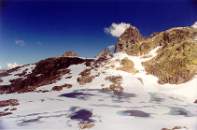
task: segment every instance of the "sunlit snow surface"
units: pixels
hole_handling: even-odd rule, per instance
[[[30,74],[35,67],[35,65],[33,64],[29,64],[31,65],[27,65],[23,67],[22,67],[11,73],[9,74],[11,75],[6,76],[1,78],[2,82],[0,82],[0,85],[9,85],[12,83],[10,81],[18,78],[22,78],[20,77],[17,75],[23,73],[23,71],[26,71],[26,75]],[[26,76],[22,77],[23,78],[26,78],[24,77]]]
[[[156,51],[160,48],[156,48],[148,54],[152,57],[146,58],[134,56],[129,56],[123,53],[117,53],[111,60],[116,67],[121,65],[117,62],[116,64],[116,59],[122,59],[127,57],[133,61],[138,72],[140,73],[132,74],[111,68],[106,68],[107,65],[101,67],[96,70],[91,71],[92,76],[98,72],[102,72],[92,82],[85,85],[79,85],[76,79],[83,70],[87,68],[84,64],[78,65],[73,65],[69,67],[71,71],[69,75],[64,75],[55,83],[38,88],[38,90],[50,90],[55,85],[61,85],[68,82],[74,86],[70,89],[64,89],[58,92],[52,91],[46,93],[34,92],[19,94],[6,94],[0,95],[0,100],[13,99],[19,99],[20,106],[16,106],[17,110],[10,115],[4,117],[0,117],[0,130],[80,130],[79,126],[80,122],[87,121],[93,122],[94,126],[89,130],[160,130],[163,128],[172,128],[176,126],[187,127],[182,129],[174,129],[177,130],[197,130],[197,104],[193,103],[194,99],[197,99],[197,77],[195,77],[190,81],[186,83],[177,85],[171,85],[169,84],[161,85],[157,83],[157,78],[152,75],[147,75],[141,63],[144,61],[156,56]],[[119,75],[123,77],[122,86],[124,87],[124,91],[122,94],[114,95],[114,93],[102,90],[103,86],[109,86],[110,82],[104,78],[112,75]],[[0,111],[2,111],[7,108],[0,108]],[[73,76],[67,80],[67,76]],[[142,81],[139,80],[140,77]]]
[[[107,129],[121,130],[119,129],[128,130],[133,129],[144,130],[148,129],[153,130],[160,130],[165,127],[186,126],[190,130],[196,130],[197,126],[197,105],[186,102],[183,100],[158,93],[147,93],[143,91],[135,91],[134,87],[131,91],[123,93],[120,95],[115,95],[110,92],[106,92],[99,89],[82,89],[76,89],[68,90],[64,92],[38,93],[17,94],[13,94],[5,96],[0,96],[2,100],[2,98],[18,98],[21,104],[17,107],[17,111],[13,114],[7,117],[1,118],[1,129],[10,130],[18,129],[19,130],[26,130],[30,129],[37,130],[78,130],[79,126],[80,120],[71,119],[71,115],[81,109],[89,111],[93,114],[91,118],[95,125],[91,130],[109,130]]]

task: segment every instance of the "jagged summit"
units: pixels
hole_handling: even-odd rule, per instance
[[[25,78],[21,78],[20,76],[25,76],[27,70],[25,70],[11,81],[11,87],[7,86],[3,82],[1,78],[0,83],[1,87],[0,88],[1,92],[14,92],[21,87],[26,88],[24,87],[30,86],[34,88],[37,88],[32,86],[41,86],[44,82],[49,83],[53,80],[60,78],[63,74],[64,65],[61,67],[62,64],[72,64],[73,61],[81,61],[77,64],[85,63],[90,60],[94,64],[98,66],[105,65],[105,62],[110,60],[115,57],[119,53],[125,53],[130,56],[143,57],[147,57],[150,52],[158,47],[156,56],[148,60],[141,62],[146,72],[155,76],[158,78],[159,83],[164,84],[168,83],[173,84],[177,84],[184,83],[191,80],[195,75],[197,71],[197,43],[196,39],[197,33],[197,29],[192,27],[178,27],[166,30],[166,31],[155,33],[149,37],[145,38],[141,35],[140,31],[134,26],[129,26],[125,31],[118,39],[117,44],[115,44],[115,51],[112,46],[104,49],[97,55],[97,59],[83,59],[79,58],[77,53],[73,51],[67,51],[60,57],[54,58],[50,58],[39,62],[35,64],[35,68],[30,75]],[[123,66],[121,70],[128,70],[128,72],[139,71],[134,68],[128,68],[128,63],[130,67],[133,66],[132,60],[124,59],[122,62]],[[17,70],[17,68],[0,73],[0,77],[9,76],[10,72]],[[46,75],[42,78],[36,78],[36,75],[39,75],[38,69],[39,67],[40,72],[46,70]],[[46,63],[43,67],[39,63]],[[112,63],[111,66],[116,66],[116,63]],[[13,87],[17,85],[17,89]],[[50,82],[46,81],[50,79]],[[23,68],[24,66],[18,67]],[[52,74],[53,76],[49,78]],[[25,89],[21,91],[26,91]]]
[[[118,39],[116,46],[115,52],[125,52],[130,55],[142,55],[147,53],[152,49],[158,46],[166,46],[169,44],[177,44],[185,40],[195,40],[197,33],[197,29],[193,27],[180,27],[172,28],[162,32],[159,32],[151,34],[150,36],[145,38],[141,35],[139,30],[136,27],[132,26],[125,30],[125,31]]]
[[[137,28],[133,26],[130,26],[129,28],[125,30],[125,31],[118,39],[118,41],[116,45],[115,52],[127,52],[125,53],[129,54],[133,55],[131,54],[137,55],[137,52],[135,50],[136,43],[137,45],[143,38],[143,37]]]
[[[61,56],[66,57],[75,57],[79,56],[76,52],[72,51],[65,51],[67,52],[63,52],[65,53]]]
[[[105,48],[97,54],[96,58],[107,58],[107,59],[112,57],[115,52],[115,46],[114,45],[110,45],[112,46],[107,46],[109,47]]]

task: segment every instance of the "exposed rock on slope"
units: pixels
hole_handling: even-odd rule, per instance
[[[71,56],[52,58],[46,59],[34,64],[29,64],[8,70],[0,74],[0,94],[0,111],[0,117],[5,116],[0,119],[0,127],[7,130],[14,129],[26,130],[34,128],[39,130],[48,129],[56,129],[58,128],[68,130],[85,129],[98,130],[103,129],[124,130],[145,130],[148,128],[151,130],[196,130],[197,106],[197,90],[196,92],[197,75],[195,75],[197,62],[196,41],[192,39],[194,34],[196,36],[195,29],[189,28],[176,28],[154,34],[147,38],[135,38],[132,40],[128,40],[131,44],[130,48],[126,48],[128,43],[125,43],[123,53],[115,53],[109,58],[101,55],[99,58],[89,59],[80,58],[75,56]],[[130,39],[131,35],[124,38]],[[164,84],[157,83],[158,77],[160,83]],[[173,84],[175,83],[184,83],[182,84]]]
[[[196,74],[197,70],[197,44],[191,41],[184,41],[177,44],[171,45],[163,48],[162,50],[158,51],[158,55],[154,58],[151,60],[144,63],[145,67],[145,68],[147,72],[157,76],[159,78],[159,82],[162,83],[169,83],[174,84],[174,83],[178,84],[179,83],[183,83],[191,79]]]
[[[90,83],[95,77],[96,76],[92,76],[91,73],[91,69],[86,69],[80,73],[80,77],[77,78],[77,82],[78,81],[80,85],[85,85],[83,84]]]
[[[165,128],[160,129],[162,130],[189,130],[187,129],[189,128],[180,126],[176,126],[171,129]]]
[[[78,55],[76,52],[72,51],[66,51],[63,55],[63,57],[77,57]]]
[[[64,88],[71,88],[73,86],[70,84],[66,84],[59,86],[55,86],[51,89],[54,91],[60,91]]]
[[[194,40],[194,36],[196,35],[197,31],[197,30],[190,28],[174,28],[176,29],[171,29],[166,31],[159,34],[154,37],[153,38],[152,46],[162,46],[162,48],[158,51],[158,55],[154,58],[151,60],[144,63],[146,71],[149,73],[156,75],[159,79],[160,84],[161,83],[167,83],[176,84],[183,83],[191,79],[196,74],[197,70],[197,41]],[[153,41],[155,40],[156,42]]]
[[[140,33],[138,29],[135,27],[132,26],[130,27],[119,37],[118,42],[116,45],[115,52],[123,52],[121,51],[125,52],[130,55],[139,55],[139,45],[140,45],[139,43],[143,38]]]
[[[194,41],[197,34],[197,29],[189,27],[179,27],[170,29],[166,31],[155,33],[151,34],[151,36],[146,38],[143,37],[140,33],[137,28],[132,26],[133,27],[128,28],[118,39],[118,43],[117,41],[115,52],[125,52],[130,55],[140,55],[147,54],[149,51],[158,46],[162,46],[165,47],[171,44],[179,44],[179,43],[189,39]]]
[[[10,85],[0,85],[0,93],[7,93],[20,92],[24,92],[33,91],[40,86],[47,85],[45,84],[50,84],[54,82],[59,79],[62,75],[69,73],[70,71],[71,70],[67,69],[70,65],[79,64],[85,63],[88,67],[92,61],[95,61],[91,59],[83,59],[75,57],[59,57],[57,58],[51,58],[44,60],[41,61],[37,63],[35,68],[32,72],[31,74],[27,75],[27,77],[25,78],[19,78],[12,80]],[[11,70],[9,70],[5,73],[9,75],[9,72],[13,70],[13,69]]]
[[[109,58],[113,56],[113,53],[107,48],[104,49],[95,57],[100,58]]]
[[[116,94],[124,92],[123,91],[123,87],[121,86],[122,78],[121,76],[110,76],[106,77],[106,80],[109,80],[112,84],[107,88],[102,89],[104,90],[112,91]]]
[[[143,63],[145,70],[150,74],[152,74],[158,77],[160,83],[167,83],[176,84],[183,83],[192,79],[197,72],[197,42],[195,38],[197,34],[197,29],[189,27],[182,27],[170,29],[166,31],[154,34],[149,37],[145,38],[141,35],[137,28],[130,26],[120,37],[116,45],[115,52],[125,52],[130,55],[143,56],[155,48],[160,46],[156,56],[152,59],[148,60]],[[37,88],[44,85],[51,84],[55,82],[60,79],[62,75],[69,74],[70,70],[67,68],[71,65],[84,63],[87,66],[89,66],[89,71],[87,67],[81,74],[77,76],[77,80],[80,85],[83,85],[90,82],[94,79],[96,75],[91,75],[90,72],[94,69],[100,67],[102,68],[105,64],[105,62],[110,61],[109,57],[114,57],[113,52],[107,48],[102,51],[98,56],[96,60],[94,59],[84,59],[76,57],[78,55],[71,51],[65,52],[64,56],[56,58],[50,58],[41,61],[35,64],[35,67],[31,73],[27,73],[28,69],[25,69],[21,72],[11,76],[12,71],[14,73],[25,67],[23,66],[17,67],[0,73],[0,93],[4,93],[23,92],[33,91]],[[133,62],[128,59],[120,59],[116,58],[120,61],[120,67],[115,69],[126,71],[133,74],[136,72],[135,67]],[[7,84],[3,84],[4,80],[1,79],[10,76],[15,77]],[[57,86],[53,89],[57,90],[61,90],[63,88],[61,86]],[[111,62],[110,66],[116,66],[116,63]]]
[[[121,65],[123,65],[119,68],[117,69],[131,73],[135,73],[136,71],[134,67],[134,63],[130,60],[127,58],[125,58],[121,60]]]
[[[150,36],[151,37],[143,38],[138,30],[134,27],[130,27],[122,34],[118,40],[118,42],[116,45],[116,52],[125,52],[130,55],[142,55],[146,54],[152,50],[153,49],[159,46],[161,47],[158,52],[158,55],[153,59],[144,63],[145,68],[147,72],[154,75],[158,77],[160,83],[167,83],[176,84],[183,83],[191,79],[196,74],[197,70],[197,42],[195,38],[197,34],[197,29],[190,27],[183,27],[173,28],[159,33],[155,33]]]
[[[10,99],[8,100],[4,100],[0,101],[0,107],[12,106],[16,106],[20,104],[19,103],[17,99]]]

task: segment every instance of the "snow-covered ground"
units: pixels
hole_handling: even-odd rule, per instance
[[[1,78],[2,82],[0,82],[0,85],[8,85],[12,83],[9,81],[19,78],[25,78],[25,75],[26,75],[30,74],[35,67],[35,64],[30,64],[28,65],[27,65],[18,69],[15,71],[11,73],[8,74],[10,75]],[[24,72],[24,71],[27,73],[22,77],[21,77],[17,74],[20,74]]]
[[[184,98],[184,99],[189,101],[192,102],[196,99],[197,99],[197,91],[194,90],[197,90],[197,76],[193,77],[193,79],[185,83],[179,84],[164,84],[162,85],[158,83],[158,79],[156,76],[149,74],[147,74],[142,64],[144,62],[148,60],[149,60],[157,55],[157,50],[161,48],[159,47],[158,47],[154,49],[148,54],[146,55],[149,57],[145,58],[143,57],[145,56],[138,57],[140,56],[130,56],[124,53],[117,53],[112,60],[112,61],[116,61],[118,59],[123,59],[126,57],[132,61],[133,61],[136,70],[139,72],[129,77],[130,78],[130,77],[138,79],[140,78],[141,79],[143,83],[143,87],[146,91],[151,92],[158,92],[168,94],[172,96],[178,96]],[[120,75],[124,75],[124,74],[128,75],[128,73],[124,72],[117,72],[119,73],[123,73]],[[128,76],[126,76],[127,77],[128,79]]]
[[[80,72],[88,68],[83,64],[69,66],[70,74],[63,75],[57,82],[49,85],[42,86],[37,90],[51,90],[52,87],[56,85],[62,85],[66,83],[72,84],[74,86],[69,89],[64,89],[61,91],[50,91],[45,93],[39,92],[33,92],[18,94],[6,94],[0,95],[0,100],[13,99],[19,99],[20,106],[16,106],[17,110],[10,115],[4,117],[0,117],[0,129],[3,130],[79,130],[81,122],[85,121],[89,121],[95,125],[88,129],[93,130],[160,130],[163,128],[172,128],[176,126],[185,127],[185,128],[174,130],[197,130],[197,104],[192,103],[197,97],[197,76],[187,83],[176,85],[167,84],[163,85],[158,84],[157,77],[151,75],[147,75],[141,63],[154,57],[159,47],[151,51],[148,58],[133,56],[129,56],[123,53],[116,53],[112,59],[106,64],[96,69],[91,70],[92,75],[100,74],[95,77],[93,81],[84,85],[80,85],[77,81]],[[122,94],[116,95],[114,93],[102,90],[103,87],[107,87],[112,83],[104,78],[111,75],[123,77],[122,84],[124,91]],[[120,65],[120,60],[127,57],[134,62],[135,69],[137,69],[139,73],[131,74],[117,69]],[[13,107],[2,107],[0,110],[1,112],[7,108],[11,109]],[[10,82],[5,79],[3,79],[3,84]],[[114,68],[109,66],[114,65]],[[71,78],[65,78],[71,76]]]
[[[79,130],[79,124],[82,119],[74,120],[70,118],[72,114],[79,110],[84,109],[92,112],[92,116],[91,119],[94,123],[94,127],[90,128],[93,130],[106,130],[110,129],[119,130],[121,129],[126,130],[134,129],[143,130],[149,129],[150,130],[160,130],[163,128],[172,128],[175,126],[179,126],[186,127],[190,130],[196,130],[197,126],[197,105],[189,103],[181,99],[168,96],[164,94],[154,93],[148,93],[144,91],[139,92],[139,88],[135,87],[126,92],[120,95],[115,95],[110,92],[104,92],[100,89],[88,88],[75,89],[73,88],[69,90],[60,92],[40,93],[33,92],[24,94],[11,94],[6,96],[1,95],[0,98],[3,99],[15,98],[19,99],[20,104],[17,108],[17,111],[11,115],[3,118],[1,118],[1,125],[2,129],[7,130],[53,130]]]

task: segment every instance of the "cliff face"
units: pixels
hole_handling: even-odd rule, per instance
[[[118,39],[118,41],[116,45],[115,52],[125,52],[130,55],[139,55],[139,44],[140,42],[143,38],[139,31],[136,27],[130,26],[132,27],[130,27],[127,29],[126,30]]]

